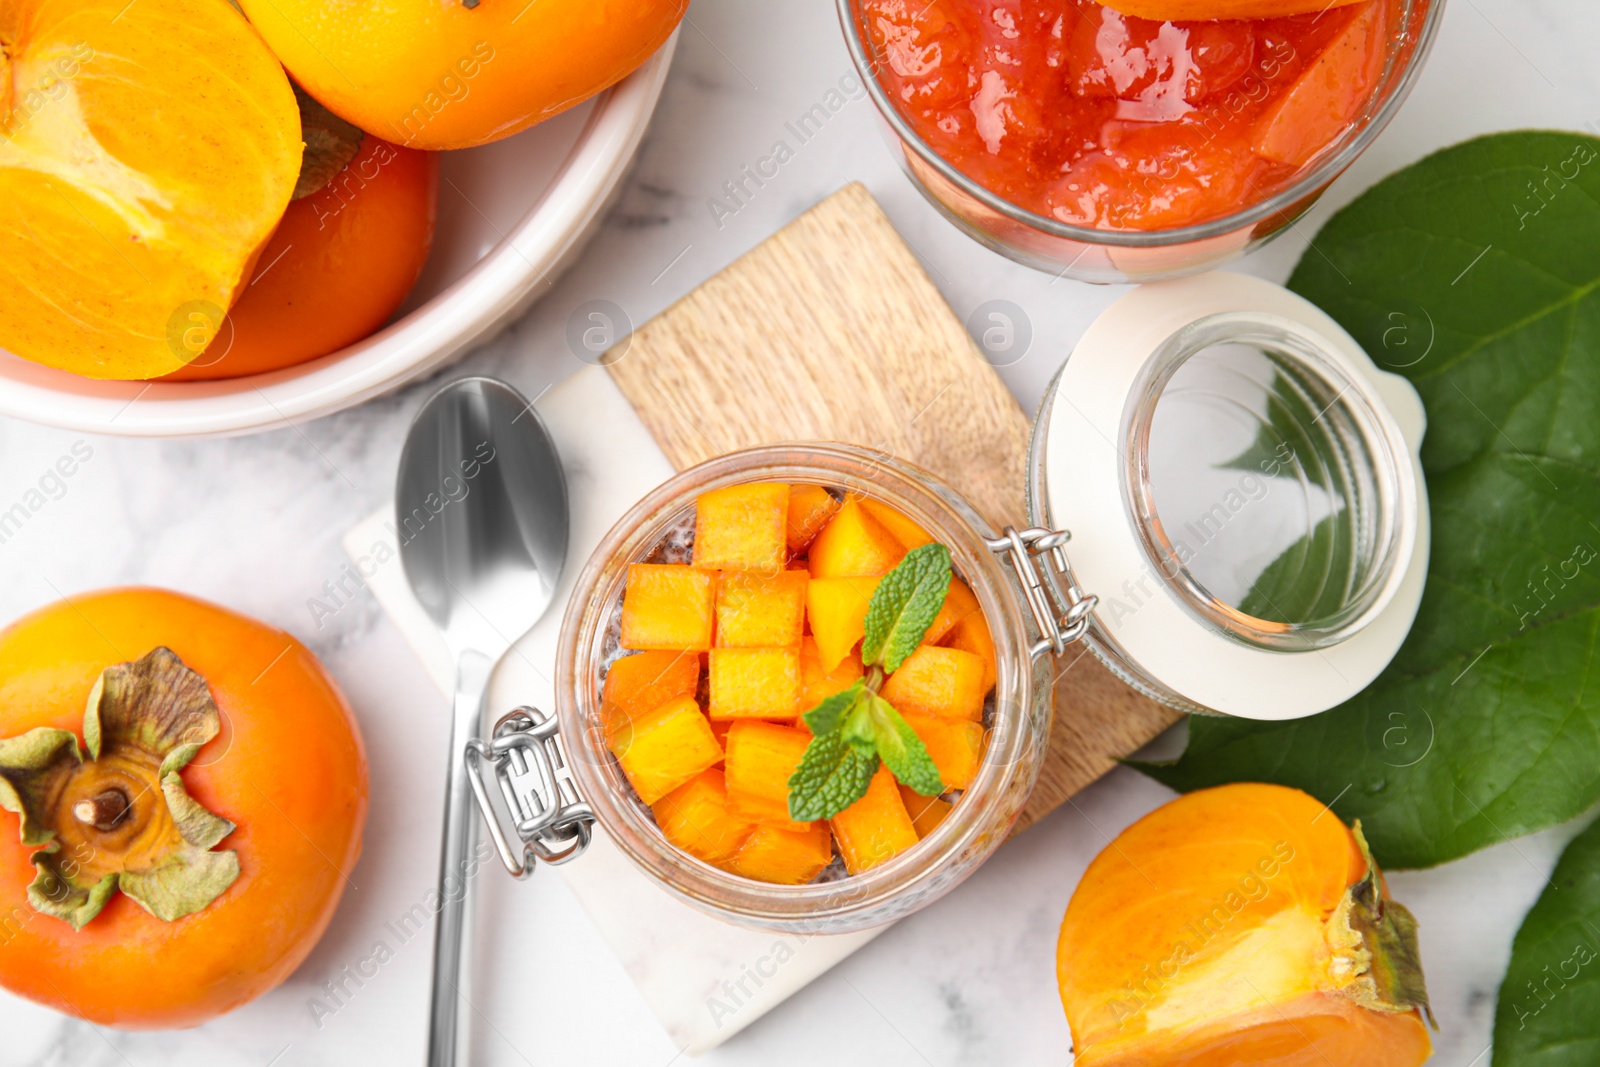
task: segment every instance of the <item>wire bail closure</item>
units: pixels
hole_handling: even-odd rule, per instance
[[[986,540],[987,547],[1008,562],[1021,585],[1035,622],[1043,637],[1030,648],[1030,655],[1035,659],[1047,652],[1060,656],[1066,647],[1085,636],[1098,596],[1083,593],[1071,581],[1064,547],[1071,537],[1070,531],[1032,527],[1019,531],[1008,525],[1000,537]]]
[[[463,754],[473,792],[501,859],[509,873],[520,880],[532,874],[536,860],[553,866],[568,862],[583,853],[591,841],[595,817],[588,804],[581,799],[569,774],[555,716],[525,705],[498,719],[488,741],[472,739]],[[523,845],[520,854],[514,849],[492,803],[481,769],[485,762],[491,766],[512,821],[512,830]]]

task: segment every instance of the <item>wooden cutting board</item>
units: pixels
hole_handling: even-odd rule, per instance
[[[608,369],[671,462],[681,469],[730,451],[788,440],[829,440],[860,444],[907,459],[943,477],[997,527],[1027,525],[1024,494],[1030,421],[864,186],[853,184],[827,198],[636,332],[625,355]],[[1019,825],[1026,826],[1053,810],[1177,719],[1177,714],[1125,687],[1079,645],[1059,659],[1054,730],[1040,780]]]

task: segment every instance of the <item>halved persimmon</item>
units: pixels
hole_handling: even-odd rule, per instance
[[[1362,839],[1321,803],[1300,791],[1272,785],[1237,784],[1191,793],[1158,809],[1125,830],[1089,865],[1067,909],[1058,939],[1058,984],[1073,1036],[1076,1067],[1220,1067],[1268,1062],[1276,1067],[1416,1067],[1428,1058],[1427,998],[1417,954],[1415,921],[1387,893]]]
[[[142,379],[170,372],[187,362],[184,338],[210,340],[289,201],[301,163],[301,128],[293,92],[280,64],[236,9],[219,0],[8,0],[0,6],[0,258],[0,346],[30,360],[95,378]]]
[[[400,147],[367,134],[354,158],[321,188],[292,202],[255,265],[255,274],[227,315],[227,322],[205,350],[186,366],[167,376],[170,380],[205,380],[232,378],[290,367],[336,351],[373,333],[389,319],[416,283],[431,247],[437,208],[438,167],[436,154]]]

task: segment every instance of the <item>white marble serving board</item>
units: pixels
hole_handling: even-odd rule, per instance
[[[669,895],[634,868],[599,827],[584,857],[555,869],[565,879],[676,1045],[691,1056],[717,1046],[874,937],[879,930],[836,936],[799,936],[743,928],[714,919]],[[552,609],[507,655],[493,677],[485,709],[487,722],[523,703],[552,709],[554,664],[562,615],[581,567],[608,529],[636,501],[675,472],[606,371],[592,366],[550,390],[536,405],[558,447],[567,474],[572,521],[567,561]],[[454,667],[441,635],[413,597],[395,555],[392,507],[371,515],[343,538],[346,551],[445,699],[452,686]],[[524,943],[532,959],[539,957],[540,917],[517,909],[506,915],[478,906],[478,939],[491,927],[506,951],[478,960],[474,981],[513,988],[523,961],[515,950]],[[492,865],[486,877],[510,879]]]

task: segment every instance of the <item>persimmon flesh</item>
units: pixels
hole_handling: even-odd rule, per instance
[[[191,357],[180,339],[213,334],[287,205],[300,168],[302,143],[298,108],[282,67],[246,21],[228,3],[211,0],[8,0],[0,6],[0,347],[27,359],[97,379],[145,379],[174,371]]]
[[[1244,1063],[1270,1063],[1277,1067],[1416,1067],[1430,1055],[1425,990],[1417,961],[1414,920],[1388,897],[1359,837],[1313,797],[1278,785],[1238,784],[1187,794],[1125,829],[1088,867],[1065,913],[1058,943],[1058,983],[1073,1037],[1077,1067],[1216,1067]]]
[[[207,380],[242,377],[290,367],[331,353],[363,339],[381,327],[401,305],[419,277],[431,248],[437,207],[438,156],[397,146],[368,135],[354,158],[325,187],[292,203],[255,264],[254,274],[227,315],[227,321],[200,356],[167,377],[172,380]]]

